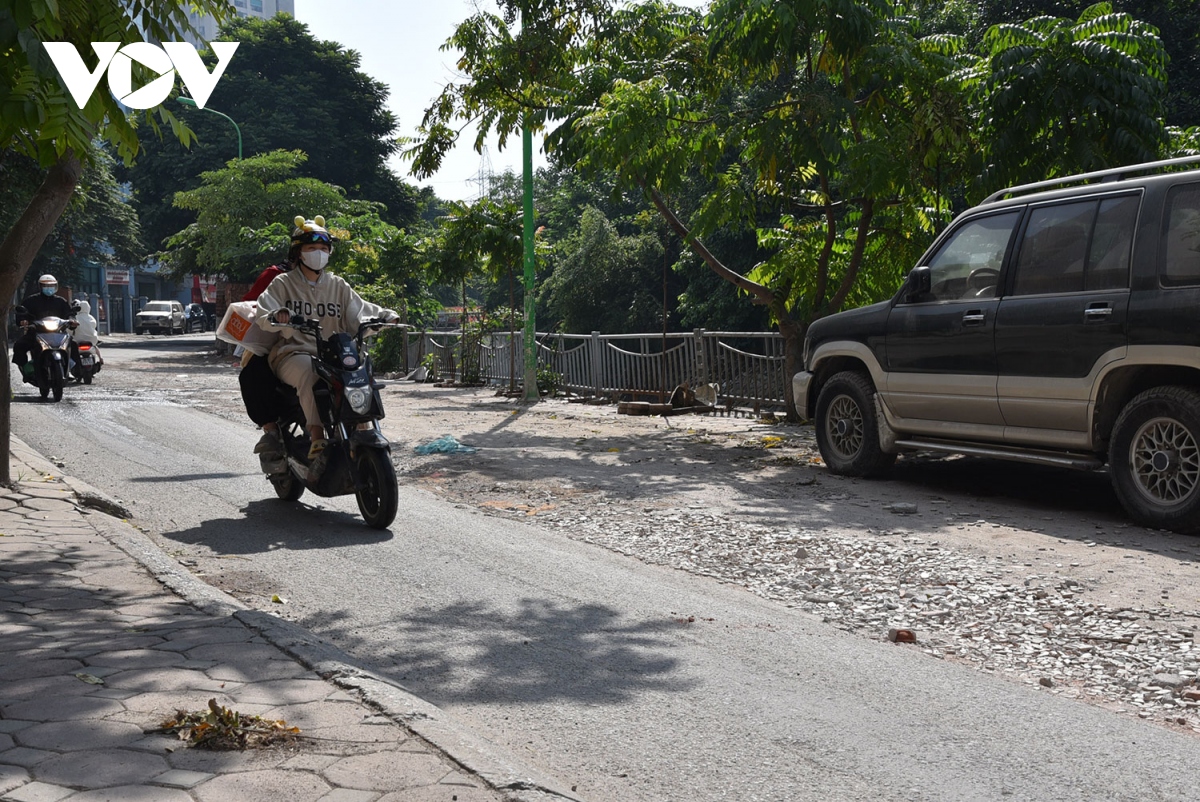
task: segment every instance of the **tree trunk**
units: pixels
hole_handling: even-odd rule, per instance
[[[873,218],[875,203],[873,199],[865,199],[862,204],[862,213],[857,227],[856,238],[849,265],[840,286],[830,302],[828,311],[832,314],[840,311],[857,278],[865,253],[866,246]]]
[[[25,210],[0,245],[0,323],[5,329],[5,334],[0,339],[5,345],[4,358],[8,362],[7,339],[7,327],[13,299],[37,253],[65,209],[81,177],[82,165],[79,158],[69,149],[50,169],[45,179],[28,204]],[[0,477],[0,485],[12,486],[10,462],[11,408],[11,383],[10,372],[6,365],[0,378]]]
[[[784,395],[786,406],[786,420],[797,424],[802,419],[796,409],[791,378],[801,369],[803,342],[806,326],[792,318],[786,306],[786,299],[778,295],[768,287],[753,281],[727,267],[696,237],[692,237],[689,230],[667,205],[664,198],[654,188],[643,185],[652,202],[671,228],[717,275],[751,295],[755,303],[767,306],[775,316],[784,339]]]

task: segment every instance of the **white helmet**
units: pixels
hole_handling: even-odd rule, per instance
[[[58,283],[56,278],[50,274],[43,274],[38,280],[39,285],[52,285],[57,286]]]

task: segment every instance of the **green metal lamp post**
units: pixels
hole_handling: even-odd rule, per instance
[[[237,134],[238,148],[238,156],[239,162],[242,158],[242,137],[240,129],[236,122],[227,115],[213,109],[206,107],[200,110],[208,111],[223,117],[233,125]],[[175,99],[181,104],[188,106],[199,108],[194,100],[188,97],[180,96]]]
[[[523,126],[523,184],[524,304],[525,318],[524,343],[524,399],[535,400],[539,397],[537,382],[537,353],[534,292],[535,280],[534,217],[532,167],[532,132],[526,122]]]

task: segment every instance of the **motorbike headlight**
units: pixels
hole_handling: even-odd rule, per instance
[[[371,393],[368,388],[358,387],[348,387],[345,391],[346,398],[354,412],[358,414],[365,414],[369,410],[371,402]]]

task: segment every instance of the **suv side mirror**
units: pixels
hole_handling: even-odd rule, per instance
[[[917,266],[909,274],[904,285],[903,299],[907,302],[916,302],[924,299],[931,291],[931,269],[927,266]]]

